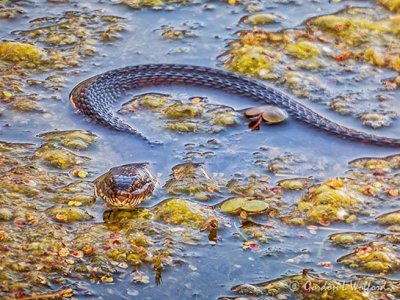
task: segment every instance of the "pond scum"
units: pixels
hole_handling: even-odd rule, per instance
[[[98,173],[91,155],[102,150],[102,140],[90,131],[70,130],[43,133],[37,136],[36,144],[0,142],[0,297],[6,299],[30,299],[75,298],[90,291],[73,283],[79,280],[108,284],[121,277],[136,284],[161,283],[164,269],[175,269],[186,263],[184,247],[219,243],[219,236],[234,237],[236,245],[244,251],[260,252],[273,240],[284,243],[290,238],[285,234],[291,228],[306,228],[312,235],[321,227],[329,227],[333,224],[373,224],[384,232],[345,232],[330,235],[327,243],[334,249],[345,249],[349,253],[337,259],[337,264],[355,272],[368,272],[368,275],[349,275],[345,279],[327,276],[307,270],[260,283],[244,283],[231,287],[232,295],[219,299],[286,299],[292,296],[301,299],[395,299],[400,297],[400,281],[388,277],[400,269],[400,210],[377,214],[381,207],[394,207],[399,200],[400,176],[400,155],[361,158],[349,162],[347,172],[321,181],[310,177],[298,178],[288,177],[274,183],[274,174],[292,170],[299,161],[286,154],[269,161],[257,160],[254,166],[261,164],[267,173],[254,173],[247,176],[229,176],[214,178],[203,164],[183,162],[172,168],[170,178],[160,187],[165,196],[155,207],[104,211],[101,223],[96,218],[96,208],[103,207],[93,195],[93,179]],[[306,20],[301,28],[287,29],[275,32],[260,28],[239,31],[237,38],[229,43],[220,58],[227,69],[281,84],[295,95],[312,99],[315,91],[326,92],[326,87],[317,84],[308,70],[324,72],[344,68],[343,61],[400,71],[399,16],[400,2],[396,0],[379,0],[374,8],[352,8]],[[15,31],[16,39],[0,41],[0,99],[3,107],[21,114],[32,112],[46,115],[45,101],[58,96],[65,87],[63,70],[77,68],[84,59],[98,54],[101,45],[119,38],[125,27],[123,18],[105,14],[101,11],[85,12],[69,11],[58,17],[44,17],[31,20],[31,29]],[[139,96],[121,107],[120,115],[132,114],[136,118],[146,118],[150,110],[154,127],[184,134],[212,134],[247,123],[241,113],[228,106],[214,104],[204,99],[179,99],[163,94],[147,94]],[[365,125],[373,127],[389,126],[399,114],[387,104],[368,111],[356,98],[334,97],[327,103],[332,110],[359,118]],[[248,26],[262,26],[282,21],[279,15],[255,12],[264,8],[262,3],[228,0],[229,5],[241,7],[253,13],[237,21]],[[119,4],[134,8],[190,5],[192,1],[120,0]],[[28,15],[27,10],[11,1],[0,1],[0,18],[4,21]],[[161,34],[166,39],[182,39],[194,36],[189,32],[167,27]],[[395,89],[400,83],[398,76],[383,81],[387,89]],[[334,263],[313,261],[316,266],[332,269]],[[33,87],[46,91],[46,97],[31,91]],[[240,223],[240,228],[231,227],[233,222]],[[207,205],[217,198],[219,204]],[[262,158],[264,148],[257,153]]]

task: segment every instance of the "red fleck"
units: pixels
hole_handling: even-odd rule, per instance
[[[279,197],[282,193],[282,188],[277,186],[275,187],[270,188],[270,191],[274,193],[275,195],[279,195]]]
[[[116,239],[121,237],[121,234],[117,233],[111,233],[110,235],[110,239]]]
[[[122,243],[118,240],[115,240],[111,243],[115,246],[120,246],[121,244]]]
[[[373,175],[379,177],[377,176],[381,177],[379,176],[386,177],[386,173],[380,170],[376,171],[373,173]]]
[[[371,186],[367,186],[364,190],[364,194],[369,195],[375,195],[375,191],[374,190]]]
[[[335,29],[335,30],[340,31],[342,31],[346,29],[347,28],[346,24],[342,23],[338,23],[334,25]]]
[[[346,60],[350,57],[350,53],[349,51],[346,51],[342,52],[339,54],[335,56],[335,60],[341,62]]]
[[[328,226],[332,223],[328,220],[322,220],[318,222],[320,223],[319,224],[323,226]]]
[[[333,264],[329,261],[322,261],[324,262],[319,262],[318,265],[323,266],[325,268],[329,269],[333,269]]]

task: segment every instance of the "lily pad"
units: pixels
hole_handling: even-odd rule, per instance
[[[236,213],[241,209],[242,209],[243,204],[248,200],[245,198],[233,198],[223,202],[220,208],[222,212],[227,213]]]
[[[264,211],[267,210],[268,206],[269,205],[265,202],[260,200],[248,200],[250,201],[246,201],[242,206],[242,209],[250,213],[259,213]]]

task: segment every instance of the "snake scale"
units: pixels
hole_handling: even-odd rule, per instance
[[[279,90],[256,80],[226,71],[207,67],[173,64],[147,64],[115,69],[93,77],[82,82],[73,89],[70,95],[70,99],[75,109],[101,124],[117,130],[132,133],[150,141],[131,126],[119,118],[114,113],[114,107],[120,98],[128,91],[149,86],[169,84],[192,85],[208,87],[250,98],[258,102],[276,105],[284,109],[292,116],[312,126],[338,136],[342,138],[365,143],[393,147],[400,147],[400,139],[379,136],[345,127],[334,122],[320,115]]]

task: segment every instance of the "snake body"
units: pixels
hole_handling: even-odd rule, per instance
[[[170,64],[151,64],[147,65],[139,65],[112,70],[85,80],[76,86],[70,94],[70,99],[74,107],[80,112],[101,124],[112,128],[116,130],[128,132],[146,138],[135,129],[114,114],[114,108],[121,97],[128,92],[140,88],[156,85],[170,84],[195,85],[218,89],[229,93],[241,95],[262,103],[276,105],[284,109],[292,116],[308,124],[345,139],[384,146],[400,147],[400,139],[382,137],[348,128],[338,124],[320,115],[279,90],[252,79],[226,71],[205,67]],[[147,164],[130,164],[113,168],[95,180],[95,194],[103,198],[108,206],[132,208],[151,196],[156,184],[156,180],[147,167]]]
[[[85,80],[76,86],[70,94],[70,99],[74,107],[81,113],[103,125],[121,131],[132,133],[149,140],[131,126],[119,118],[114,113],[114,107],[122,95],[132,90],[149,86],[169,84],[192,85],[202,86],[216,89],[250,98],[261,103],[276,105],[284,109],[292,116],[310,125],[345,139],[384,146],[400,147],[400,139],[379,136],[356,130],[340,125],[320,115],[279,90],[256,80],[226,71],[207,67],[172,64],[148,64],[133,66],[112,70]]]

